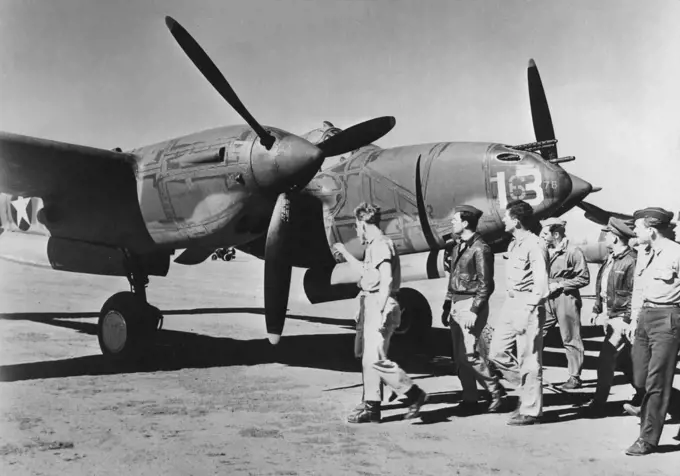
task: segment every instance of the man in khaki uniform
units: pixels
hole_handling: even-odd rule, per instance
[[[657,207],[635,211],[635,233],[640,244],[652,246],[648,256],[640,255],[642,262],[635,277],[636,287],[640,292],[641,310],[637,316],[637,322],[632,354],[635,386],[646,389],[642,404],[639,438],[626,450],[626,455],[639,456],[655,452],[661,436],[670,400],[680,341],[680,245],[665,236],[671,225],[672,213]]]
[[[530,205],[523,201],[517,200],[508,203],[503,221],[506,231],[513,234],[513,238],[504,257],[506,261],[506,298],[496,325],[491,343],[490,356],[497,369],[512,383],[518,384],[520,403],[517,413],[510,418],[508,425],[530,425],[540,423],[543,407],[542,384],[542,349],[543,345],[542,330],[545,320],[545,312],[544,303],[549,294],[548,277],[548,252],[542,240],[530,231],[533,224],[533,211]],[[516,343],[518,360],[513,359],[512,348]]]
[[[574,390],[582,386],[581,375],[584,358],[584,347],[581,335],[581,312],[582,302],[579,289],[588,285],[590,281],[590,276],[584,253],[577,247],[571,246],[565,234],[566,222],[560,218],[549,218],[541,222],[542,229],[540,235],[548,247],[549,257],[549,285],[550,295],[546,303],[546,320],[543,331],[543,338],[551,328],[558,325],[566,353],[569,377],[561,389]]]
[[[358,321],[363,323],[362,375],[364,391],[362,401],[348,417],[348,423],[380,422],[382,393],[382,384],[386,384],[398,395],[406,395],[409,408],[403,419],[417,418],[427,396],[425,392],[419,388],[397,364],[389,360],[387,356],[391,337],[400,324],[401,312],[396,296],[400,286],[401,277],[400,262],[393,242],[385,236],[380,228],[380,208],[362,202],[355,210],[357,235],[363,244],[367,244],[364,261],[362,262],[353,257],[342,244],[337,243],[333,246],[346,260],[361,271]]]

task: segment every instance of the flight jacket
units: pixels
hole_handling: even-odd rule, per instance
[[[635,250],[629,248],[622,253],[618,255],[610,253],[598,273],[596,284],[596,300],[593,309],[593,313],[601,313],[603,309],[601,292],[601,288],[604,270],[607,268],[608,263],[612,260],[611,269],[608,279],[606,297],[608,298],[606,303],[609,317],[623,317],[625,322],[630,322],[631,318],[631,309],[637,254]]]
[[[489,246],[478,233],[474,233],[470,239],[455,246],[451,254],[450,276],[446,300],[451,300],[454,295],[475,295],[470,310],[477,314],[481,307],[488,304],[488,300],[494,289],[494,256]],[[464,251],[460,252],[462,244],[466,245]]]

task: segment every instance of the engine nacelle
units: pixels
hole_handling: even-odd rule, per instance
[[[332,268],[310,268],[305,272],[303,284],[306,296],[312,304],[355,298],[359,292],[358,284],[361,275],[347,262],[337,264]],[[445,276],[443,255],[441,251],[425,252],[400,256],[402,283],[430,279],[437,279]]]

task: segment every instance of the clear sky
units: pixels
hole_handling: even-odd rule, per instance
[[[624,211],[654,204],[680,211],[680,51],[680,0],[541,0],[389,0],[261,0],[168,1],[138,0],[0,0],[0,130],[106,148],[132,148],[211,127],[244,122],[215,92],[185,56],[165,27],[164,15],[171,15],[186,27],[214,60],[255,117],[262,123],[302,134],[327,120],[342,128],[374,116],[394,115],[398,126],[378,144],[386,147],[440,141],[489,141],[516,144],[533,141],[526,80],[527,59],[535,58],[543,78],[562,155],[578,157],[564,168],[605,189],[589,199],[602,207]]]

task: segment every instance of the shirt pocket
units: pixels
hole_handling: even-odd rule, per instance
[[[676,271],[672,266],[668,265],[663,265],[652,269],[652,278],[656,280],[660,280],[669,283],[673,281],[676,275]]]
[[[528,270],[529,266],[529,260],[528,256],[515,256],[511,261],[511,266],[515,269],[525,271],[523,270]]]

